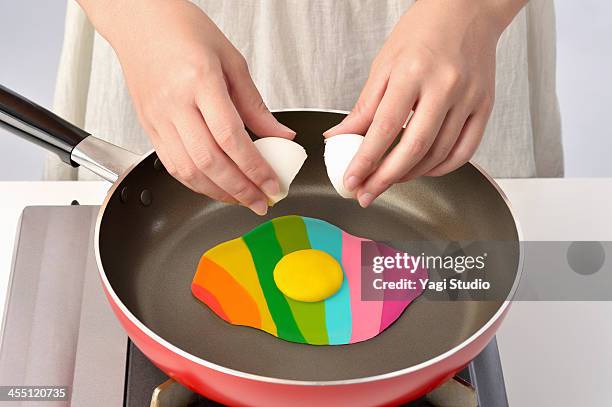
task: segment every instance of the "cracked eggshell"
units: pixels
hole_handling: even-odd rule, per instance
[[[274,196],[268,196],[271,206],[283,199],[288,195],[289,187],[299,171],[307,157],[305,149],[300,145],[294,141],[278,137],[265,137],[255,141],[254,144],[260,153],[277,175],[279,180],[280,192]]]
[[[339,134],[326,139],[325,141],[324,160],[328,176],[331,182],[338,194],[345,198],[354,198],[354,194],[346,190],[343,183],[344,175],[352,159],[356,153],[364,139],[363,136],[356,134]]]

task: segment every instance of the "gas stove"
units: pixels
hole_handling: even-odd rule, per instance
[[[97,273],[93,247],[94,225],[98,207],[73,205],[53,207],[29,207],[24,210],[19,224],[2,330],[0,354],[0,385],[31,386],[67,386],[69,401],[58,401],[50,405],[152,407],[217,406],[220,405],[192,392],[170,379],[153,365],[127,338],[106,302]],[[411,406],[503,407],[508,405],[499,355],[495,338],[477,358],[455,377],[426,396],[406,405]]]

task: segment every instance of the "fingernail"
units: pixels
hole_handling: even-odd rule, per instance
[[[365,194],[361,194],[358,199],[359,201],[360,207],[361,205],[364,209],[365,208],[370,205],[374,198],[373,194],[369,193],[363,193]]]
[[[280,193],[280,188],[278,182],[274,180],[270,179],[262,183],[261,188],[262,190],[268,197],[275,196]]]
[[[289,133],[294,136],[296,135],[296,132],[292,129],[285,125],[279,122],[279,124],[281,128]]]
[[[349,191],[353,191],[359,185],[360,181],[358,177],[354,176],[349,176],[344,184],[345,188]]]
[[[324,132],[323,131],[323,136],[327,137],[328,136],[333,132],[333,130],[337,128],[341,123],[338,124],[330,128]]]
[[[250,209],[257,214],[261,216],[265,215],[267,212],[268,206],[266,202],[262,200],[258,201],[257,201],[249,206]]]

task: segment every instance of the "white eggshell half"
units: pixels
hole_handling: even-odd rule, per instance
[[[289,187],[299,171],[307,157],[306,152],[302,146],[290,140],[277,137],[266,137],[254,141],[255,146],[277,175],[279,180],[280,188],[280,192],[275,196],[268,196],[270,203],[274,204],[283,199],[288,195]]]
[[[346,190],[343,183],[344,175],[352,159],[356,153],[364,139],[363,136],[356,134],[341,134],[325,139],[324,161],[326,166],[328,176],[331,182],[338,194],[345,198],[353,198],[355,194]]]

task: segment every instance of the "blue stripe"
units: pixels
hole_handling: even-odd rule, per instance
[[[350,303],[350,292],[348,284],[348,280],[345,275],[341,286],[337,293],[325,300],[326,327],[330,345],[348,344],[350,341],[352,330],[352,323]],[[335,226],[318,219],[303,217],[311,247],[313,249],[324,251],[333,256],[342,266],[342,230]]]

